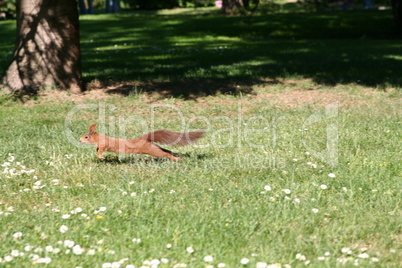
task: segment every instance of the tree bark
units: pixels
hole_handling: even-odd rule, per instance
[[[238,11],[244,15],[249,14],[255,12],[258,6],[260,1],[258,0],[223,0],[222,3],[222,12],[226,14],[232,14],[236,11]]]
[[[80,93],[82,90],[81,73],[81,68],[78,9],[76,0],[17,0],[17,37],[13,55],[11,62],[5,73],[0,84],[0,88],[4,87],[9,93],[16,92],[36,91],[42,88],[57,86],[75,93]]]
[[[402,31],[402,0],[393,0],[391,1],[392,5],[393,13],[395,22],[397,27],[400,32]]]
[[[223,13],[227,14],[231,14],[235,11],[240,9],[244,7],[243,0],[223,0],[222,3],[222,9]]]

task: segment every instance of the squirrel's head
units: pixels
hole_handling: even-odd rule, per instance
[[[92,144],[96,141],[93,138],[96,133],[96,125],[98,124],[97,122],[93,124],[89,127],[89,129],[88,133],[84,134],[80,139],[81,142],[89,144]]]

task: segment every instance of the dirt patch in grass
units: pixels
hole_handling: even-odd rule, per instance
[[[290,108],[296,108],[306,106],[323,106],[338,101],[340,106],[365,105],[377,100],[386,100],[392,102],[401,102],[401,93],[395,90],[390,90],[387,92],[371,89],[356,85],[341,85],[330,88],[324,88],[316,85],[309,80],[299,80],[295,81],[285,80],[283,81],[268,81],[257,84],[243,83],[235,83],[231,84],[229,89],[227,84],[211,83],[197,84],[195,91],[199,90],[203,87],[211,87],[214,94],[192,94],[182,95],[171,94],[175,85],[180,89],[175,92],[183,91],[188,88],[193,84],[188,82],[176,83],[115,83],[110,85],[92,84],[90,89],[79,95],[75,95],[65,91],[41,91],[35,99],[30,99],[25,102],[25,105],[35,105],[53,103],[59,104],[67,102],[80,103],[84,103],[90,101],[105,101],[109,99],[129,99],[132,101],[136,99],[141,100],[142,103],[153,103],[172,98],[186,102],[192,102],[194,106],[205,106],[209,104],[222,105],[232,105],[241,99],[243,103],[266,102],[277,107]]]

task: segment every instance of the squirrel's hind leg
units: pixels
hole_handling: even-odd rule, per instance
[[[170,151],[160,147],[157,145],[156,144],[152,144],[151,148],[146,153],[146,154],[159,158],[167,158],[173,161],[177,162],[181,161],[181,158],[177,156],[176,156]]]

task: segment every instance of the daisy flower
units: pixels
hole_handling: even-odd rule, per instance
[[[132,241],[133,242],[138,244],[141,243],[142,240],[139,238],[133,238]]]
[[[296,259],[298,260],[305,261],[306,260],[306,256],[299,253],[297,254],[296,255]]]
[[[60,232],[63,233],[67,232],[68,231],[68,227],[64,225],[62,225],[59,229]]]
[[[362,254],[358,254],[358,257],[362,259],[366,259],[369,258],[369,254],[365,253],[360,253]]]
[[[17,232],[12,235],[14,239],[17,239],[23,236],[22,232]]]
[[[284,189],[283,192],[286,194],[290,194],[291,192],[292,191],[288,189]]]
[[[204,262],[212,262],[214,258],[210,255],[208,255],[203,258]]]
[[[244,265],[248,264],[250,260],[247,258],[242,258],[240,261],[240,263]]]

